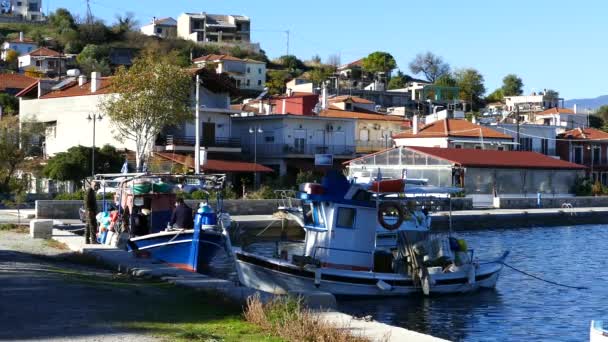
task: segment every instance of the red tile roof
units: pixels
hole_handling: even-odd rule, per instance
[[[17,97],[21,97],[26,95],[32,91],[32,90],[37,89],[38,83],[39,82],[34,82],[16,94],[14,95]]]
[[[34,50],[28,53],[27,55],[33,56],[46,57],[58,57],[62,55],[59,52],[49,49],[45,47],[41,47],[39,48]]]
[[[34,40],[33,40],[29,38],[25,38],[22,40],[21,40],[18,38],[8,41],[13,44],[35,44]]]
[[[352,68],[353,67],[362,67],[362,59],[361,59],[354,61],[340,67],[340,69]]]
[[[56,90],[46,94],[41,97],[41,99],[47,99],[69,97],[106,94],[110,93],[111,77],[102,77],[100,80],[100,86],[96,92],[94,93],[91,92],[91,85],[90,81],[86,83],[82,86],[79,86],[77,81],[74,81],[60,90]]]
[[[585,166],[553,158],[536,152],[520,151],[509,151],[487,150],[422,147],[407,147],[407,148],[455,163],[465,167],[486,167],[509,168],[559,169],[585,169]]]
[[[201,171],[224,172],[274,172],[274,170],[265,166],[258,164],[246,162],[238,161],[208,159],[206,164],[201,167]],[[168,160],[181,164],[190,168],[194,168],[194,158],[190,156],[161,152],[155,152],[155,155]]]
[[[330,103],[340,103],[349,101],[353,103],[364,104],[374,104],[375,102],[359,97],[353,96],[345,95],[343,96],[338,96],[328,99],[329,104]]]
[[[346,118],[351,118],[365,120],[392,121],[395,122],[402,122],[406,123],[411,124],[411,121],[399,116],[395,116],[382,114],[373,114],[357,112],[340,110],[334,109],[328,109],[320,111],[319,116],[323,117]]]
[[[577,128],[564,132],[558,135],[559,138],[567,139],[588,140],[608,140],[608,133],[597,129],[591,128]]]
[[[4,92],[8,89],[19,89],[21,90],[26,88],[34,83],[35,83],[39,80],[20,74],[0,74],[0,92]]]
[[[585,166],[553,158],[536,152],[520,151],[508,151],[488,150],[466,149],[442,148],[430,147],[401,147],[391,148],[352,160],[344,163],[347,164],[353,161],[363,159],[372,155],[378,155],[394,149],[402,148],[412,150],[434,157],[448,161],[463,167],[492,168],[516,168],[539,169],[557,169],[580,170],[586,169]]]
[[[410,131],[400,133],[393,136],[394,139],[409,138],[420,138],[443,137],[468,137],[479,138],[483,136],[482,138],[513,139],[510,135],[504,134],[488,127],[474,124],[466,120],[460,119],[443,119],[421,127],[418,134],[414,134]]]
[[[243,61],[242,59],[228,55],[224,55],[210,54],[193,59],[193,62],[214,61],[222,60]]]
[[[538,115],[557,114],[575,114],[575,113],[572,109],[564,108],[559,108],[555,107],[546,110],[536,114]]]

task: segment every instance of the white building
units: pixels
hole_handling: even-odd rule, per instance
[[[287,94],[291,91],[291,92],[302,93],[314,93],[314,86],[312,82],[306,79],[300,78],[295,78],[286,83]]]
[[[42,11],[42,0],[6,0],[11,4],[10,9],[10,14],[21,18],[26,21],[39,21],[44,20],[44,15]]]
[[[330,109],[337,109],[347,111],[360,111],[367,112],[376,113],[375,108],[376,107],[375,102],[360,97],[354,96],[345,95],[343,96],[336,96],[328,99],[327,101]]]
[[[541,112],[534,115],[534,123],[542,125],[546,125],[562,127],[565,129],[571,129],[579,127],[589,127],[589,114],[576,113],[574,110],[566,108],[557,108],[555,107]]]
[[[537,112],[545,110],[550,108],[559,107],[560,98],[550,98],[541,93],[538,94],[534,93],[532,95],[512,96],[508,96],[504,97],[505,103],[505,109],[510,112],[515,112],[519,109],[521,113],[533,112]]]
[[[354,142],[355,120],[350,118],[325,117],[305,115],[275,114],[269,115],[238,117],[233,117],[233,137],[240,137],[244,152],[252,162],[257,155],[257,162],[276,169],[282,175],[289,174],[296,174],[293,170],[314,168],[314,159],[316,154],[332,154],[335,161],[352,159],[355,155],[356,149]]]
[[[210,43],[217,43],[243,46],[256,52],[260,51],[260,44],[255,44],[250,42],[251,28],[251,22],[249,17],[240,15],[229,15],[209,14],[204,11],[199,13],[184,13],[179,16],[177,20],[177,36],[181,38],[203,44]]]
[[[538,152],[550,156],[556,156],[556,136],[564,131],[563,127],[546,125],[530,124],[520,124],[520,125],[508,123],[496,123],[488,126],[495,130],[513,137],[514,141],[519,143],[519,146],[514,146],[514,150]]]
[[[10,49],[16,51],[19,56],[29,53],[37,48],[37,44],[32,40],[28,38],[25,38],[23,32],[20,31],[19,38],[11,40],[6,41],[1,45],[0,52],[0,58],[4,61],[6,61],[7,53]]]
[[[217,74],[225,73],[234,79],[238,88],[250,90],[262,90],[265,88],[266,78],[266,63],[249,59],[242,59],[227,55],[215,55],[213,54],[200,57],[193,60],[193,63],[198,67],[202,67],[213,66]]]
[[[41,47],[26,54],[18,57],[18,65],[20,70],[24,71],[29,68],[33,68],[37,71],[47,74],[50,73],[61,74],[65,74],[67,69],[67,63],[75,57],[71,55],[64,55],[58,52],[45,47]]]
[[[173,38],[177,37],[177,21],[173,18],[170,17],[157,19],[158,18],[154,17],[150,24],[145,25],[140,28],[140,32],[148,36],[155,36],[161,38]]]

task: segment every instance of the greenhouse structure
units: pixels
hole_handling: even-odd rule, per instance
[[[361,182],[380,176],[384,178],[395,178],[422,179],[428,181],[428,185],[462,187],[466,196],[473,198],[474,206],[492,202],[494,197],[536,197],[538,193],[548,196],[570,196],[576,179],[585,175],[586,167],[557,159],[535,152],[486,150],[425,147],[409,147],[401,146],[371,154],[346,162],[349,178],[356,178]]]

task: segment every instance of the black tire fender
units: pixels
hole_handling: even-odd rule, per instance
[[[398,229],[404,221],[404,210],[401,205],[397,202],[384,202],[379,205],[377,216],[378,221],[382,227],[390,231]],[[383,213],[394,210],[398,213],[398,218],[396,222],[392,224],[386,223]]]

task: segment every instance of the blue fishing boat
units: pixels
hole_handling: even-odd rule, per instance
[[[222,233],[222,227],[229,225],[231,221],[229,214],[222,211],[221,191],[224,185],[225,175],[218,174],[208,175],[194,175],[143,174],[124,178],[116,194],[116,200],[120,212],[118,221],[126,222],[130,237],[126,242],[127,250],[144,256],[144,254],[178,268],[194,272],[198,272],[204,269],[218,252],[225,250],[225,239]],[[174,190],[181,184],[187,181],[187,178],[199,178],[200,190],[207,193],[207,199],[202,202],[198,208],[190,227],[170,227],[171,213],[176,202],[176,194]],[[209,203],[209,191],[216,191],[218,195],[215,210]]]

